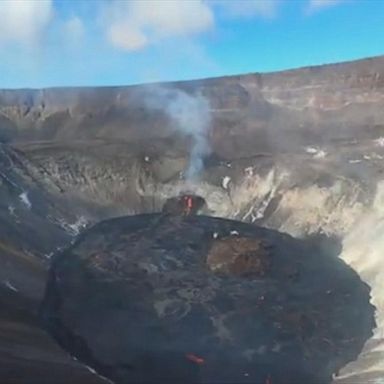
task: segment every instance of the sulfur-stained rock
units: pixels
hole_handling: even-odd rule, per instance
[[[263,244],[262,240],[246,237],[230,236],[225,238],[220,238],[213,242],[212,246],[207,255],[207,264],[212,271],[221,274],[227,274],[237,276],[241,276],[260,277],[265,275],[269,266],[271,257],[266,244]]]

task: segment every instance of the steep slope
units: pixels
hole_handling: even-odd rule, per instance
[[[22,154],[7,146],[0,144],[0,260],[1,264],[0,279],[0,381],[7,384],[34,383],[63,383],[72,382],[96,384],[106,382],[75,361],[57,345],[47,332],[43,330],[38,317],[39,306],[44,293],[48,267],[53,254],[71,242],[79,231],[83,223],[76,222],[76,211],[67,210],[50,189],[55,185],[45,177],[36,177],[36,169]]]

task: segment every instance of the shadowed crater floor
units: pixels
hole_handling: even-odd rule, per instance
[[[47,327],[62,346],[101,374],[118,383],[261,383],[265,384],[302,383],[329,383],[333,375],[348,362],[357,357],[374,326],[374,308],[369,302],[369,289],[359,276],[332,252],[326,252],[313,241],[296,239],[276,231],[240,222],[204,216],[176,215],[162,213],[123,217],[102,222],[83,234],[72,247],[57,257],[53,263],[42,311]]]

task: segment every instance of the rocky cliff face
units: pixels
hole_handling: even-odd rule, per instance
[[[212,215],[254,223],[302,237],[321,232],[338,238],[342,246],[340,257],[350,264],[371,287],[372,303],[377,307],[376,316],[377,328],[373,337],[366,345],[359,359],[341,372],[338,382],[374,382],[383,375],[383,353],[384,306],[381,292],[384,279],[382,232],[384,219],[382,171],[384,156],[384,57],[361,61],[268,74],[257,74],[179,83],[95,89],[63,89],[0,91],[0,138],[2,142],[0,158],[0,222],[1,234],[0,255],[6,267],[1,273],[2,287],[6,295],[15,293],[22,298],[32,299],[34,309],[41,297],[49,255],[57,252],[57,248],[70,243],[79,230],[101,219],[128,214],[159,211],[166,199],[186,191],[204,197]],[[147,99],[159,89],[175,89],[192,95],[200,93],[209,101],[211,122],[207,135],[211,150],[204,160],[204,168],[196,181],[187,181],[182,177],[189,161],[191,137],[177,130],[171,116],[161,108],[154,108]]]
[[[234,136],[244,144],[251,137],[251,143],[258,143],[259,136],[267,135],[272,142],[281,145],[281,135],[288,132],[297,134],[302,142],[317,139],[325,140],[348,138],[353,134],[362,134],[363,127],[372,134],[382,132],[383,111],[380,107],[383,100],[384,78],[384,57],[349,63],[308,68],[271,74],[258,74],[162,85],[156,84],[143,86],[78,89],[74,88],[38,90],[0,91],[0,101],[1,135],[4,140],[16,141],[59,140],[75,140],[95,138],[122,139],[129,142],[139,138],[155,138],[169,135],[166,116],[150,109],[145,101],[146,97],[154,88],[163,87],[180,89],[190,93],[200,92],[209,100],[213,117],[212,133],[214,149],[218,151],[231,135],[229,147],[233,146]],[[275,134],[279,134],[277,140],[273,140]],[[246,151],[243,144],[241,152]]]

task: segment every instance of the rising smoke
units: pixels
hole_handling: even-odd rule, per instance
[[[201,93],[189,94],[179,89],[175,89],[159,87],[151,89],[151,93],[147,99],[147,102],[150,107],[163,110],[171,120],[175,129],[189,137],[192,142],[189,157],[188,167],[184,175],[187,180],[192,181],[196,180],[203,168],[203,160],[210,152],[210,148],[208,134],[211,123],[210,105],[208,100]]]

